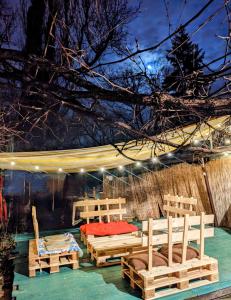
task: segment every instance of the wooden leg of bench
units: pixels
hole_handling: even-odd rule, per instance
[[[187,280],[185,281],[183,281],[177,284],[177,288],[180,289],[185,289],[189,287],[189,281]],[[177,277],[181,278],[184,279],[182,278],[187,277],[187,270],[182,271],[178,272],[177,273]]]
[[[50,267],[50,273],[54,273],[59,272],[59,266],[54,266]]]
[[[36,270],[29,270],[29,277],[35,277],[36,275]]]
[[[134,277],[134,273],[130,268],[130,284],[131,288],[135,289]]]
[[[218,272],[216,274],[212,274],[207,276],[207,280],[212,281],[217,281],[219,279],[218,268],[218,264],[214,263],[216,264],[212,264],[208,266],[209,270],[216,271]]]
[[[152,290],[143,290],[142,293],[142,297],[144,300],[149,299],[155,297],[155,290],[154,289]]]
[[[51,256],[50,257],[50,273],[54,273],[59,272],[59,256],[57,255],[53,255]],[[56,264],[55,266],[51,266],[54,264]]]

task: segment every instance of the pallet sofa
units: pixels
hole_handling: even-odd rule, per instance
[[[170,216],[178,217],[182,217],[187,214],[190,216],[195,216],[196,214],[197,199],[192,197],[187,197],[175,195],[173,195],[167,194],[169,195],[164,195],[164,204],[163,208],[166,213],[167,218]]]
[[[66,234],[49,236],[42,239],[39,236],[39,228],[36,214],[36,210],[35,206],[32,206],[32,216],[35,238],[29,241],[29,254],[28,261],[29,277],[33,277],[36,276],[36,271],[38,270],[49,269],[50,273],[54,273],[59,272],[60,266],[68,265],[75,269],[79,268],[79,253],[80,249],[78,245],[72,235],[68,233]],[[47,242],[47,249],[50,251],[45,251],[41,250],[41,246],[45,242]],[[67,251],[68,247],[70,249],[76,249],[71,251]],[[65,247],[62,249],[63,245]]]
[[[80,212],[80,217],[87,220],[87,224],[80,227],[81,236],[81,240],[86,244],[88,253],[91,253],[91,259],[96,261],[96,266],[105,266],[117,264],[120,264],[120,260],[121,256],[138,251],[143,250],[140,232],[138,232],[138,228],[132,224],[128,224],[127,222],[122,220],[125,213],[126,215],[126,208],[123,208],[126,202],[125,198],[110,199],[106,198],[107,199],[95,200],[85,200],[76,202],[74,207],[80,207],[84,208],[84,211]],[[99,222],[90,223],[90,218],[99,217]],[[89,207],[95,207],[98,209],[90,211]],[[115,216],[117,216],[120,221],[114,221]],[[107,222],[102,222],[105,217]]]
[[[122,258],[121,262],[122,268],[122,276],[129,280],[132,288],[138,287],[142,292],[142,296],[144,300],[154,299],[212,283],[218,281],[219,277],[218,272],[218,263],[216,259],[205,255],[204,250],[204,238],[214,236],[214,228],[205,226],[214,222],[214,216],[202,214],[199,216],[190,216],[186,214],[184,217],[174,218],[171,216],[167,219],[154,220],[150,219],[142,223],[142,245],[146,247],[146,251],[129,255]],[[196,239],[200,240],[199,250],[188,246],[190,242]],[[158,251],[153,251],[153,247],[162,246]]]

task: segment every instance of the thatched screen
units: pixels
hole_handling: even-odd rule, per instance
[[[163,196],[167,194],[188,196],[192,196],[198,199],[198,206],[197,208],[198,212],[203,211],[210,213],[211,209],[204,180],[203,172],[200,165],[179,164],[168,169],[154,172],[148,172],[141,175],[142,179],[139,179],[132,176],[128,177],[129,186],[114,177],[111,182],[106,176],[104,180],[104,196],[109,197],[124,196],[127,200],[127,206],[128,214],[141,220],[146,219],[150,216],[154,218],[158,218],[164,214],[163,209]]]
[[[210,202],[203,172],[201,165],[195,164],[190,164],[182,163],[160,171],[150,172],[139,175],[143,179],[139,179],[132,176],[128,177],[127,181],[129,185],[115,178],[109,180],[106,176],[104,179],[104,197],[114,197],[121,196],[126,197],[128,214],[141,220],[146,219],[150,216],[154,218],[159,218],[163,213],[163,198],[164,194],[180,195],[190,197],[192,196],[198,199],[197,212],[205,211],[207,213],[212,213]],[[212,199],[214,203],[216,216],[217,214],[218,225],[231,226],[231,182],[230,178],[231,172],[231,159],[225,158],[211,161],[205,165],[211,191]]]
[[[209,183],[212,195],[218,222],[219,226],[224,226],[231,227],[231,158],[226,158],[212,161],[206,164],[206,169],[208,176]]]

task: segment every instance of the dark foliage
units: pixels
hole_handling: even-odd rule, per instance
[[[204,83],[201,83],[198,78],[202,73],[203,62],[204,54],[197,44],[193,43],[190,38],[189,34],[188,34],[183,27],[180,32],[172,39],[172,48],[168,51],[167,60],[172,64],[172,68],[171,72],[166,76],[164,83],[164,88],[176,96],[200,96],[203,92]]]

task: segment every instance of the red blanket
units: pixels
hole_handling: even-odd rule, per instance
[[[92,235],[101,236],[112,235],[129,233],[133,232],[138,231],[138,227],[132,224],[129,224],[125,221],[117,221],[119,222],[115,222],[103,223],[104,222],[86,224],[81,226],[80,229],[81,231],[87,235]]]

